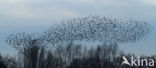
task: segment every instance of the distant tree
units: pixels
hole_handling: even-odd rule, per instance
[[[45,64],[46,56],[46,52],[44,47],[42,47],[40,51],[39,56],[36,58],[38,58],[37,61],[37,68],[45,68]]]
[[[5,64],[1,55],[0,53],[0,68],[7,68],[6,64]]]

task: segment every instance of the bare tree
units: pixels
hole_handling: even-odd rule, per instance
[[[6,64],[5,64],[2,56],[1,55],[0,53],[0,67],[3,68],[7,68]]]

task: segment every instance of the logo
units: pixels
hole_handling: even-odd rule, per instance
[[[141,57],[133,58],[135,57],[131,56],[128,62],[128,59],[124,56],[122,57],[123,61],[121,65],[125,65],[134,66],[154,66],[154,62],[155,64],[154,59],[150,59],[140,58]]]

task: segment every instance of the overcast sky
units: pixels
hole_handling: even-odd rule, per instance
[[[37,32],[41,32],[48,29],[48,26],[49,28],[51,24],[61,21],[61,20],[73,18],[86,16],[90,15],[109,16],[109,15],[117,17],[124,17],[133,18],[137,20],[145,21],[152,25],[154,29],[150,37],[145,40],[141,41],[137,43],[129,44],[124,44],[120,45],[120,48],[126,52],[129,52],[142,55],[143,54],[148,55],[155,54],[156,52],[156,41],[155,43],[156,37],[156,29],[155,31],[156,25],[156,0],[0,0],[0,52],[2,52],[5,54],[14,54],[15,52],[16,51],[5,43],[5,40],[9,34],[20,32],[26,32],[30,33]]]

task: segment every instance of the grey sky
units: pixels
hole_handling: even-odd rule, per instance
[[[31,33],[36,32],[41,32],[49,28],[51,24],[58,22],[64,19],[66,19],[80,17],[91,15],[107,16],[112,15],[110,16],[120,17],[124,17],[133,18],[138,20],[145,21],[152,25],[155,29],[156,27],[156,4],[156,0],[0,0],[0,52],[12,54],[14,53],[14,50],[5,43],[4,41],[7,37],[10,34],[20,32],[27,32]],[[148,55],[155,54],[156,52],[155,40],[156,36],[156,30],[154,29],[152,33],[148,39],[141,41],[137,43],[130,44],[126,44],[120,45],[122,50],[124,50],[126,52],[131,52],[137,54],[146,54]]]

